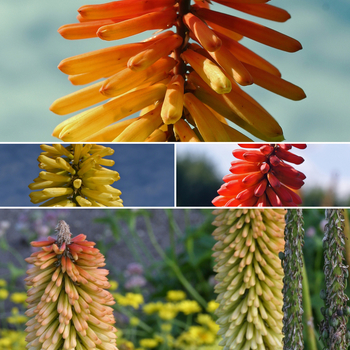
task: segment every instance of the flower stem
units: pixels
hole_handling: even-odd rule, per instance
[[[310,293],[307,274],[304,259],[303,257],[302,283],[303,295],[303,304],[304,314],[306,326],[306,342],[308,350],[317,350],[317,347],[315,334],[314,321],[312,313],[312,309]]]

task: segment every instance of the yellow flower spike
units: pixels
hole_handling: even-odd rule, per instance
[[[120,179],[119,173],[101,166],[110,166],[114,165],[114,161],[103,157],[114,154],[114,150],[108,147],[97,145],[87,144],[89,145],[75,144],[64,147],[60,144],[50,148],[51,146],[40,148],[52,151],[62,152],[52,155],[53,159],[48,156],[40,155],[38,159],[52,165],[44,171],[40,172],[39,177],[28,187],[32,190],[43,189],[40,191],[30,193],[31,202],[36,204],[44,202],[41,206],[65,206],[69,207],[74,206],[112,206],[121,207],[123,202],[120,198],[122,192],[110,186],[116,181]],[[64,155],[69,155],[68,159],[60,158]],[[63,167],[65,171],[61,171]]]
[[[254,344],[259,345],[258,349],[262,350],[271,348],[282,349],[282,321],[283,315],[282,310],[283,298],[282,294],[283,280],[283,272],[278,255],[279,252],[284,250],[284,242],[283,235],[285,223],[284,218],[285,210],[261,209],[237,209],[235,210],[218,210],[214,211],[216,218],[213,224],[217,227],[212,235],[218,241],[214,247],[214,256],[216,263],[215,270],[217,274],[216,278],[219,283],[215,287],[218,297],[219,306],[216,313],[219,318],[217,322],[220,326],[219,334],[224,338],[220,344],[226,349],[251,349]],[[250,261],[244,252],[248,249],[252,253]],[[274,242],[275,246],[266,246],[269,242]],[[273,227],[273,231],[268,231],[266,227]]]
[[[217,141],[226,142],[230,141],[230,139],[226,132],[224,127],[222,123],[216,118],[206,106],[191,93],[184,94],[184,104],[190,113],[195,122],[198,129],[204,140],[210,142]]]
[[[141,71],[134,71],[129,68],[126,68],[118,73],[107,79],[103,83],[100,88],[100,93],[107,97],[117,96],[127,92],[132,89],[140,85],[140,83],[146,82],[149,78],[153,83],[153,78],[157,77],[158,73],[163,73],[164,72],[166,76],[175,65],[176,61],[169,57],[165,58],[161,58],[156,62],[150,66],[146,69]],[[162,78],[162,74],[160,75]]]
[[[216,64],[196,52],[189,49],[183,52],[181,56],[184,60],[184,61],[189,63],[198,74],[216,93],[221,94],[225,94],[230,92],[232,88],[231,82],[230,81]]]
[[[180,119],[174,125],[174,130],[175,136],[181,140],[183,142],[200,142],[200,141],[196,134],[184,120]]]
[[[134,71],[139,71],[143,70],[147,68],[158,60],[162,57],[168,55],[172,51],[179,47],[183,43],[182,37],[176,34],[172,35],[152,42],[151,44],[145,51],[141,52],[130,58],[127,64],[128,68]]]
[[[160,103],[156,108],[151,110],[147,113],[137,118],[138,119],[125,128],[113,141],[120,142],[142,142],[154,132],[162,123],[161,112],[162,106]]]
[[[159,29],[164,29],[172,26],[176,18],[176,12],[174,8],[170,7],[162,11],[159,11],[148,13],[144,15],[117,23],[103,26],[98,29],[97,33],[98,37],[104,40],[116,40],[128,37],[148,30]]]
[[[77,116],[71,118],[64,122],[65,125],[59,135],[60,138],[65,141],[81,139],[85,138],[106,126],[128,116],[153,103],[163,98],[166,90],[166,86],[162,84],[156,84],[141,90],[125,94],[110,101],[103,105],[82,113]]]
[[[163,104],[162,106],[161,115],[164,124],[174,124],[182,117],[183,107],[184,85],[184,78],[180,75],[174,75],[167,87],[167,89]]]

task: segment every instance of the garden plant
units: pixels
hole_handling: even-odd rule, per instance
[[[78,114],[63,121],[53,130],[53,136],[67,142],[135,141],[251,141],[250,136],[267,141],[282,141],[284,137],[282,129],[276,120],[254,99],[246,91],[254,84],[289,99],[300,100],[307,97],[301,88],[283,79],[280,71],[268,61],[239,42],[245,37],[273,48],[287,52],[295,52],[303,48],[297,40],[257,23],[211,9],[211,0],[121,0],[108,3],[82,6],[78,10],[78,23],[63,25],[58,31],[65,38],[71,40],[98,38],[108,42],[123,39],[151,30],[157,30],[154,35],[140,42],[117,45],[74,56],[63,60],[58,67],[74,85],[93,84],[56,100],[50,108],[55,114],[64,115],[83,110]],[[267,4],[268,0],[212,0],[228,9],[276,22],[286,22],[290,17],[289,13],[283,9]],[[139,117],[126,118],[139,111]],[[234,128],[238,126],[247,136]]]
[[[350,309],[347,304],[349,292],[347,285],[350,249],[346,239],[349,235],[348,211],[339,209],[322,210],[278,209],[216,209],[213,214],[209,211],[140,210],[107,211],[96,221],[105,228],[96,237],[96,246],[86,241],[84,235],[73,234],[71,242],[64,245],[58,238],[47,238],[52,231],[35,226],[27,228],[27,236],[39,250],[33,251],[29,262],[37,265],[29,268],[28,283],[43,282],[46,291],[56,270],[64,269],[64,264],[58,265],[59,259],[65,259],[66,268],[61,287],[56,287],[65,298],[69,298],[65,283],[77,291],[89,305],[84,309],[85,315],[106,318],[94,306],[98,301],[94,294],[102,292],[107,315],[112,307],[117,329],[117,346],[118,350],[179,349],[191,350],[252,349],[347,349],[349,344],[347,321]],[[50,325],[42,325],[43,317],[25,316],[24,308],[29,307],[29,313],[33,312],[33,303],[40,306],[41,314],[52,316],[51,327],[58,327],[65,318],[58,309],[59,299],[54,302],[49,298],[37,299],[37,293],[43,295],[45,289],[37,285],[28,290],[30,304],[26,306],[23,284],[25,263],[8,242],[7,234],[13,227],[4,223],[0,243],[1,248],[14,262],[9,274],[0,278],[0,300],[1,314],[0,349],[24,349],[26,345],[23,324],[28,323],[30,342],[51,339]],[[118,252],[118,246],[129,251],[129,260],[122,269],[110,262]],[[75,300],[71,300],[72,319],[69,330],[79,340],[74,318],[79,307]],[[86,276],[98,277],[105,268],[110,270],[111,281],[101,277],[84,285]],[[96,321],[91,327],[97,338],[108,330],[98,332]],[[97,293],[90,289],[91,284],[103,283]],[[40,334],[30,330],[39,321]],[[47,349],[48,341],[44,347],[34,345],[28,349]],[[76,250],[80,244],[91,255]],[[87,302],[86,290],[93,299],[92,305]],[[86,328],[88,342],[94,334]],[[93,253],[101,257],[95,261],[90,259]],[[216,229],[211,237],[213,216]],[[80,342],[76,348],[90,348]],[[214,246],[214,262],[209,249]],[[106,348],[96,343],[97,350]],[[58,219],[50,214],[52,222]],[[61,344],[66,344],[62,334]],[[80,273],[73,273],[75,266]],[[48,222],[49,216],[41,217]],[[33,228],[42,234],[33,233]],[[80,283],[73,281],[81,277]],[[169,234],[164,236],[164,228]],[[102,291],[109,287],[110,292]],[[216,273],[215,282],[213,268]],[[112,297],[116,302],[113,306]]]
[[[40,146],[43,151],[38,158],[39,168],[43,170],[29,187],[32,190],[41,190],[30,192],[31,202],[35,204],[42,203],[41,206],[54,207],[123,207],[123,202],[120,197],[121,191],[111,186],[116,181],[120,179],[119,173],[104,166],[113,166],[115,162],[113,160],[103,158],[114,153],[112,148],[100,145],[88,144],[74,144],[66,146],[59,144],[54,144],[51,146],[44,144]]]

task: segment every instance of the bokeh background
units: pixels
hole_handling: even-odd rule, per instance
[[[350,107],[349,92],[350,70],[347,63],[350,53],[349,37],[350,33],[350,2],[346,0],[333,1],[327,0],[290,1],[274,0],[270,4],[282,7],[290,12],[292,19],[282,24],[254,18],[258,22],[300,40],[305,49],[293,54],[278,51],[244,38],[242,42],[279,68],[284,78],[302,87],[308,96],[305,100],[297,102],[287,100],[257,87],[249,87],[245,90],[259,101],[279,122],[283,128],[287,141],[348,141],[350,124],[348,113]],[[50,135],[55,126],[66,118],[49,112],[49,107],[54,100],[76,90],[67,79],[56,67],[62,59],[89,51],[112,45],[99,39],[72,41],[65,40],[56,31],[62,25],[76,22],[77,9],[82,5],[107,2],[100,0],[64,0],[60,1],[24,0],[2,0],[0,4],[0,11],[2,15],[0,45],[2,49],[0,59],[0,141],[50,142],[55,139]],[[152,34],[148,33],[118,41],[118,44],[139,41]],[[234,14],[234,10],[215,4],[212,9]],[[238,14],[243,18],[252,19],[250,15]]]
[[[107,146],[114,149],[114,154],[105,158],[115,160],[115,165],[107,168],[117,171],[120,175],[120,179],[111,186],[121,190],[124,207],[141,207],[148,206],[157,207],[161,206],[174,207],[174,145],[170,144],[165,145],[147,144],[108,144]],[[39,172],[43,170],[39,168],[37,159],[42,151],[39,144],[0,144],[0,206],[4,207],[9,206],[39,206],[30,203],[29,193],[32,191],[27,187],[39,174]]]
[[[196,144],[178,143],[176,147],[177,169],[177,206],[211,206],[211,200],[218,195],[217,191],[223,183],[222,177],[229,174],[230,163],[237,159],[233,157],[232,150],[241,148],[235,143],[226,143],[218,144],[214,143]],[[300,150],[293,147],[291,151],[305,159],[304,163],[298,165],[290,164],[306,175],[305,183],[300,191],[303,202],[302,206],[350,206],[350,164],[349,160],[350,144],[340,143],[308,143],[306,149]]]

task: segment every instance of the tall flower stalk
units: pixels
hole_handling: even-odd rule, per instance
[[[38,158],[39,166],[42,170],[37,178],[35,178],[33,183],[28,186],[33,192],[30,193],[31,202],[35,204],[45,202],[40,206],[67,207],[101,207],[106,206],[123,207],[123,202],[120,197],[121,191],[111,186],[116,181],[120,179],[119,173],[104,166],[114,166],[114,161],[110,159],[106,159],[103,157],[114,154],[114,149],[100,145],[86,144],[74,144],[66,146],[59,144],[55,144],[51,146],[45,145],[40,146],[43,151]]]
[[[247,37],[260,43],[287,52],[295,52],[303,48],[297,40],[254,22],[211,10],[208,0],[151,0],[123,0],[102,4],[81,6],[78,10],[78,23],[64,25],[58,31],[63,37],[70,40],[97,38],[107,41],[113,41],[129,37],[150,30],[158,30],[155,35],[141,42],[113,46],[64,59],[58,66],[74,85],[93,84],[55,101],[50,108],[55,114],[64,115],[90,108],[58,124],[52,135],[64,141],[90,141],[94,142],[109,141],[250,141],[248,137],[228,125],[230,121],[255,137],[267,141],[280,141],[284,139],[282,129],[273,117],[256,101],[240,87],[255,84],[274,93],[293,100],[300,100],[307,97],[301,88],[281,78],[281,73],[275,66],[238,42],[243,38]],[[291,17],[286,10],[267,4],[267,0],[251,0],[229,1],[213,0],[229,8],[272,21],[285,22]],[[124,119],[141,110],[139,117]]]
[[[349,311],[347,304],[349,299],[345,292],[347,282],[348,274],[347,266],[344,264],[345,260],[343,254],[345,244],[344,227],[344,222],[343,209],[326,209],[326,215],[327,223],[325,227],[325,235],[323,240],[324,252],[324,269],[326,288],[321,291],[321,297],[325,302],[325,308],[323,308],[324,319],[320,326],[321,336],[326,350],[343,350],[348,349],[349,343],[349,338],[347,334],[347,326]]]
[[[305,175],[287,163],[300,164],[304,162],[303,158],[291,152],[292,147],[300,149],[304,149],[308,146],[304,144],[263,144],[256,143],[252,144],[239,144],[240,147],[249,149],[237,149],[232,152],[233,156],[239,160],[231,162],[230,173],[223,178],[224,183],[218,191],[219,196],[213,199],[212,203],[216,206],[237,207],[250,207],[255,206],[259,207],[272,206],[276,207],[285,206],[296,206],[302,203],[300,196],[294,191],[300,189],[304,183]]]
[[[218,294],[217,300],[220,305],[216,312],[220,329],[219,333],[223,338],[220,344],[224,350],[277,349],[282,349],[282,322],[283,316],[282,309],[283,299],[282,292],[284,275],[278,253],[284,251],[284,233],[285,223],[284,218],[286,211],[281,209],[221,209],[213,211],[216,216],[213,225],[217,226],[213,234],[214,238],[218,241],[214,247],[215,267],[217,283],[215,290]]]
[[[303,337],[303,327],[302,316],[303,312],[302,293],[303,256],[302,249],[304,239],[303,218],[301,209],[289,209],[286,216],[285,241],[285,248],[282,257],[282,263],[284,272],[283,299],[283,311],[284,315],[283,320],[283,335],[284,333],[283,346],[283,350],[301,350],[304,348]]]
[[[26,283],[29,287],[27,301],[28,305],[26,315],[31,318],[26,324],[28,349],[45,349],[49,350],[68,349],[84,350],[91,349],[116,350],[116,330],[113,325],[115,322],[111,306],[115,303],[112,295],[107,290],[110,286],[107,277],[109,270],[98,268],[105,266],[104,258],[93,242],[85,241],[86,237],[83,233],[73,238],[68,225],[63,221],[59,221],[57,228],[58,234],[56,239],[51,237],[44,241],[31,242],[31,246],[41,248],[25,260],[34,266],[27,271]]]

